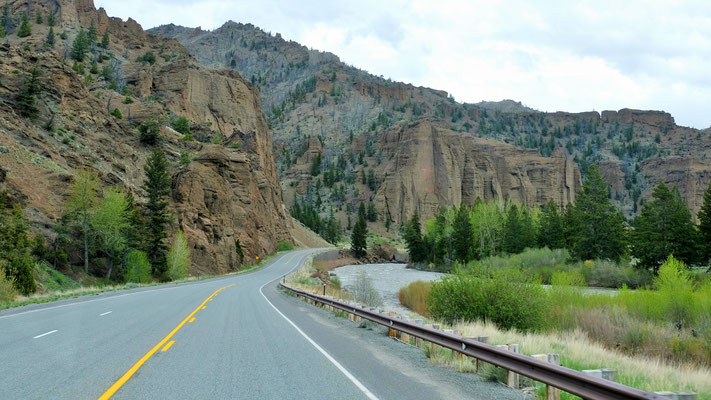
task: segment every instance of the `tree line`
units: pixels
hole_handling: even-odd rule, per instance
[[[415,263],[433,263],[437,265],[450,265],[454,262],[465,263],[472,260],[500,254],[518,254],[528,247],[567,248],[577,260],[607,259],[617,261],[624,257],[632,256],[638,260],[637,266],[656,272],[670,254],[688,264],[707,265],[711,256],[711,184],[705,193],[703,206],[698,214],[699,225],[695,223],[677,188],[670,188],[663,183],[654,188],[651,199],[643,205],[640,215],[628,221],[610,200],[608,186],[596,165],[590,165],[585,181],[574,202],[561,210],[557,204],[551,201],[539,207],[532,208],[511,202],[476,200],[472,207],[465,204],[448,208],[442,207],[435,218],[425,222],[424,235],[417,210],[404,227],[404,235],[411,261]]]

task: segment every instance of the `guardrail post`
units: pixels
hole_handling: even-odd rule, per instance
[[[484,362],[479,360],[480,359],[475,359],[476,361],[475,369],[476,373],[479,373],[481,368],[483,368],[483,366]],[[477,336],[477,337],[473,339],[475,340],[482,343],[488,343],[488,337],[484,336]]]
[[[557,365],[560,365],[560,359],[558,354],[549,353],[547,354],[537,354],[530,356],[536,359]],[[546,385],[546,389],[545,400],[560,400],[560,390],[550,385]]]
[[[519,389],[520,375],[511,371],[508,371],[507,376],[507,385],[515,389]],[[515,353],[519,353],[519,344],[507,344],[507,349]]]
[[[603,368],[599,369],[587,370],[582,370],[583,373],[599,378],[606,379],[612,381],[616,381],[616,370],[607,368]]]

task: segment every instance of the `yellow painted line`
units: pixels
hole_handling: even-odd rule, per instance
[[[190,323],[194,322],[195,321],[195,317],[194,317],[190,319],[189,322]]]
[[[297,254],[295,254],[285,263],[287,264],[291,262],[295,256]]]
[[[139,368],[175,335],[183,326],[188,320],[190,320],[199,309],[204,308],[204,304],[219,291],[215,291],[212,295],[205,300],[181,322],[164,338],[138,361],[103,394],[99,398],[99,400],[106,400],[110,398],[137,372]],[[220,290],[233,286],[234,284],[221,288]]]
[[[206,309],[206,306],[202,306],[201,309]]]
[[[209,299],[209,301],[213,301],[213,299]]]
[[[163,352],[167,351],[175,342],[176,341],[170,341],[160,350]]]

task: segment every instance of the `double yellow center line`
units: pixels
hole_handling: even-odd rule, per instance
[[[181,322],[164,338],[147,353],[137,362],[98,399],[101,400],[105,400],[111,398],[138,370],[143,364],[163,346],[182,328],[184,324],[188,322],[200,309],[204,308],[205,304],[209,301],[221,291],[229,287],[234,286],[234,283],[217,290],[206,299]],[[172,342],[166,346],[165,350],[171,346]]]

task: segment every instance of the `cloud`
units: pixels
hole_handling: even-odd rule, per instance
[[[186,0],[122,1],[96,0],[97,6],[104,6],[110,15],[135,18],[146,28],[168,23],[214,29],[229,19],[253,24],[316,49],[333,52],[346,62],[377,75],[448,91],[461,101],[473,102],[511,98],[545,111],[565,110],[572,111],[615,109],[624,107],[667,110],[676,117],[678,123],[701,128],[711,126],[711,40],[711,1],[662,0],[554,2],[533,2],[522,0],[494,1],[425,0],[357,1],[337,0],[326,2],[312,0],[290,1],[264,0]]]

